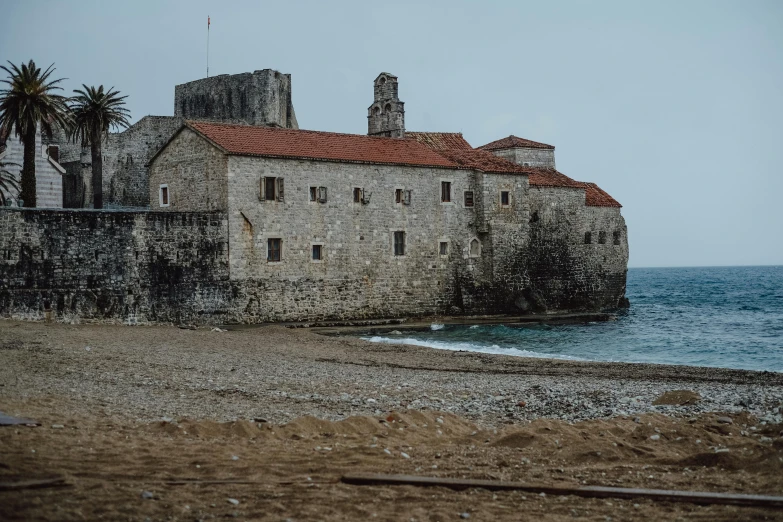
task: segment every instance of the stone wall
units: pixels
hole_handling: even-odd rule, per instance
[[[618,207],[586,207],[584,189],[530,187],[530,237],[529,254],[526,261],[527,271],[530,275],[530,294],[528,298],[533,309],[543,311],[566,310],[597,310],[624,305],[628,256],[627,227]],[[586,232],[590,233],[590,244],[585,243]]]
[[[59,321],[84,320],[138,322],[222,322],[233,296],[228,281],[226,219],[223,213],[169,213],[68,210],[55,211],[0,208],[0,316],[40,320],[45,304],[49,303]]]
[[[291,75],[268,69],[233,75],[221,75],[202,79],[175,86],[175,94],[174,115],[185,119],[208,120],[231,122],[242,122],[249,125],[260,125],[299,129],[292,102],[291,85]]]
[[[527,166],[556,168],[555,163],[555,149],[529,148],[517,148],[495,150],[491,151],[494,155],[502,158],[517,164]]]

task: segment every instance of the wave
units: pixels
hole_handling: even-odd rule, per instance
[[[465,351],[489,354],[507,355],[532,358],[557,359],[579,361],[587,361],[588,359],[565,355],[543,353],[515,348],[502,348],[498,345],[484,346],[467,342],[449,342],[429,340],[424,340],[413,338],[392,338],[377,336],[363,337],[361,338],[371,342],[391,344],[405,344],[452,351]]]

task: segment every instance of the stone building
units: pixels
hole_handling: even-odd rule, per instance
[[[38,128],[36,134],[36,151],[35,160],[36,182],[36,203],[39,208],[63,208],[63,177],[66,172],[64,167],[59,162],[59,147],[55,145],[49,145],[46,139],[42,139],[40,128]],[[0,136],[0,161],[18,165],[7,169],[12,171],[18,169],[17,181],[21,183],[21,169],[24,159],[24,145],[15,135],[13,129],[9,136]],[[7,194],[5,195],[15,199],[18,194]]]
[[[50,302],[62,318],[127,321],[236,322],[339,320],[444,314],[542,313],[603,310],[624,305],[628,253],[627,230],[617,202],[595,184],[576,181],[555,169],[554,147],[512,136],[475,149],[458,133],[406,132],[397,78],[384,72],[374,81],[374,100],[368,111],[368,136],[299,130],[288,116],[271,126],[267,116],[235,124],[214,120],[254,114],[247,99],[236,113],[237,91],[206,84],[189,90],[199,104],[182,103],[181,115],[206,114],[207,103],[214,121],[185,119],[149,160],[147,190],[148,211],[60,212],[10,209],[0,213],[0,313],[20,317],[39,317],[42,303]]]
[[[108,208],[121,209],[148,208],[148,161],[182,124],[184,118],[242,123],[256,125],[298,128],[292,101],[290,75],[269,69],[234,75],[220,75],[175,86],[174,116],[146,116],[122,132],[110,133],[102,143],[104,205]],[[50,141],[61,148],[61,163],[66,170],[64,206],[70,208],[88,208],[92,206],[91,157],[89,150],[66,140],[61,132]]]

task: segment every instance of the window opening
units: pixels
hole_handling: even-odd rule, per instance
[[[400,204],[402,203],[403,197],[403,190],[401,189],[396,189],[395,192],[395,203]]]
[[[586,231],[584,235],[584,244],[591,244],[592,242],[592,235],[590,231]]]
[[[621,232],[619,231],[614,231],[613,234],[613,244],[616,245],[620,245],[621,243],[620,238],[621,240]]]
[[[478,240],[477,239],[473,239],[470,243],[469,251],[471,257],[476,257],[480,256],[480,244]]]
[[[325,187],[318,187],[318,201],[321,203],[326,203],[327,201],[327,188]]]
[[[318,187],[311,186],[309,189],[309,195],[310,201],[314,202],[317,201],[318,197]]]
[[[443,181],[445,182],[441,182],[441,202],[451,202],[451,182],[447,182]]]
[[[394,231],[394,256],[405,256],[405,231]]]
[[[474,207],[474,192],[472,191],[465,191],[464,194],[464,206],[467,207]]]
[[[358,203],[362,202],[362,192],[363,192],[361,188],[354,188],[353,191],[353,202]]]
[[[509,191],[501,191],[501,206],[509,206],[510,202],[510,195]]]
[[[312,260],[314,261],[318,261],[322,260],[322,245],[312,245]]]
[[[439,244],[439,255],[444,256],[448,255],[448,247],[449,243],[445,241],[441,241]]]
[[[268,241],[267,256],[267,260],[273,262],[279,262],[281,259],[281,239],[277,238],[269,238]]]
[[[168,206],[169,204],[169,196],[168,189],[167,185],[161,185],[160,188],[160,205],[163,206]]]
[[[276,178],[272,177],[266,177],[265,180],[265,200],[270,201],[276,200]]]
[[[598,243],[601,244],[605,244],[606,242],[606,235],[607,235],[605,231],[600,231],[599,234]]]

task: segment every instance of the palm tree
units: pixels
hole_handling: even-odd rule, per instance
[[[73,114],[74,122],[71,132],[71,140],[80,140],[83,146],[90,145],[92,160],[92,181],[94,205],[95,209],[103,208],[102,195],[102,139],[108,136],[110,128],[125,128],[129,126],[128,118],[130,113],[124,106],[126,96],[119,96],[119,92],[112,87],[105,92],[103,85],[96,88],[83,85],[83,90],[75,90],[76,95],[71,100],[71,109]]]
[[[31,59],[28,64],[23,64],[19,67],[9,61],[9,67],[0,66],[11,77],[1,81],[9,87],[0,91],[0,133],[10,135],[11,129],[24,145],[20,198],[24,200],[25,206],[36,207],[36,182],[35,171],[36,137],[37,126],[40,125],[42,131],[51,136],[53,124],[67,129],[70,121],[66,98],[54,92],[63,89],[56,85],[63,80],[48,80],[54,69],[53,63],[43,73]]]
[[[8,170],[9,167],[14,166],[19,167],[20,165],[16,163],[0,161],[0,205],[6,205],[6,200],[14,195],[19,193],[19,184],[16,177],[12,172]]]

